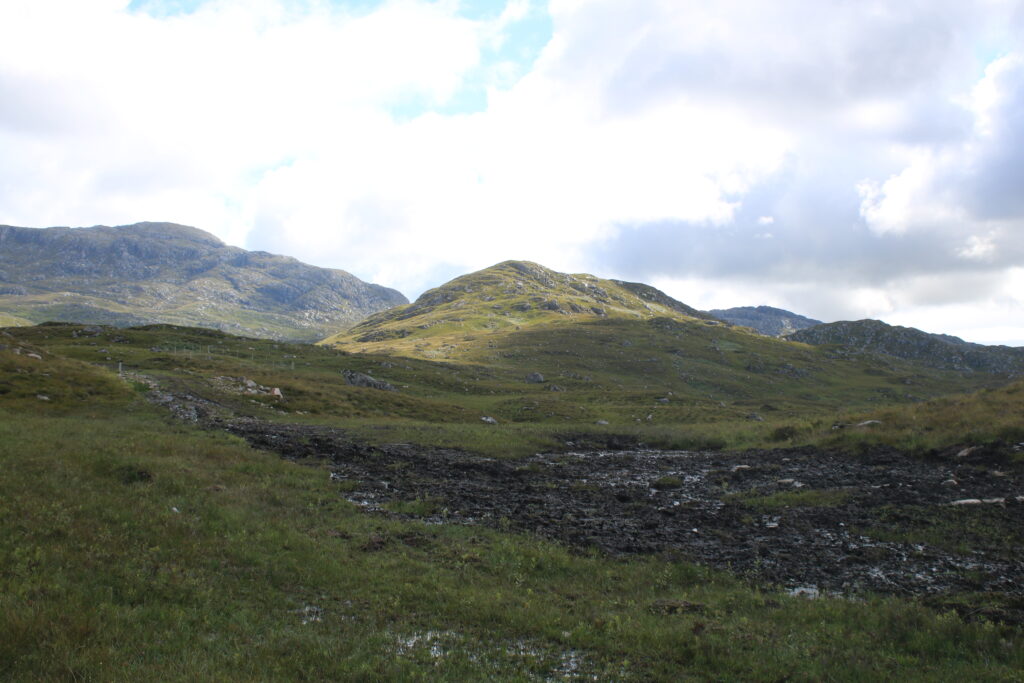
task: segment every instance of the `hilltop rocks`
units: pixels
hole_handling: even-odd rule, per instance
[[[397,391],[396,387],[385,381],[376,379],[366,374],[349,370],[343,370],[342,373],[345,383],[351,386],[370,388],[386,391]]]
[[[736,307],[728,309],[713,309],[706,313],[726,322],[750,328],[764,335],[776,337],[784,337],[796,331],[817,325],[822,324],[822,321],[809,318],[786,310],[765,306],[755,307]]]

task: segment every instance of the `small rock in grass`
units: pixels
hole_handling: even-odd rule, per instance
[[[49,396],[41,394],[36,394],[36,398],[41,401],[47,402],[51,400]]]
[[[525,381],[529,383],[543,383],[545,380],[544,376],[538,372],[532,372],[525,376]]]
[[[683,600],[667,600],[658,600],[651,604],[649,608],[651,612],[655,614],[668,615],[690,613],[700,613],[705,611],[706,607],[700,603],[695,603]]]
[[[873,426],[882,424],[881,420],[867,420],[857,424],[856,427],[861,428]]]
[[[980,449],[980,446],[972,446],[963,449],[957,453],[956,458],[963,458],[967,457],[975,452]]]
[[[495,418],[488,416],[481,417],[481,421],[485,423],[485,424],[496,425],[499,423]]]
[[[610,423],[606,420],[605,420],[601,419],[603,420],[598,420],[594,423],[597,425],[607,425]]]

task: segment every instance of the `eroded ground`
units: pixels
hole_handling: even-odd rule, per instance
[[[294,459],[327,458],[340,494],[374,512],[417,516],[428,522],[480,524],[534,533],[584,549],[591,548],[614,554],[660,553],[732,571],[750,579],[813,595],[819,592],[853,596],[866,592],[922,596],[941,605],[948,596],[978,595],[976,613],[1017,622],[1024,613],[1024,496],[1024,474],[1008,452],[977,450],[958,456],[956,450],[926,460],[883,449],[856,456],[806,449],[712,452],[601,451],[542,454],[519,460],[496,460],[448,450],[430,450],[399,444],[375,448],[356,444],[342,432],[327,428],[233,419],[223,426],[255,445]],[[952,602],[962,613],[974,603]]]

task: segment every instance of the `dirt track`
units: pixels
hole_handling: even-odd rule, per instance
[[[753,451],[739,453],[634,451],[543,454],[520,460],[496,460],[448,450],[426,450],[402,444],[373,449],[353,442],[342,432],[321,427],[278,425],[246,420],[231,422],[227,428],[255,445],[291,458],[329,459],[334,478],[349,482],[343,495],[372,511],[381,511],[387,501],[424,499],[436,503],[437,514],[426,521],[511,527],[583,548],[597,548],[613,554],[662,553],[724,569],[752,579],[796,590],[854,595],[866,592],[929,596],[978,591],[1024,598],[1024,506],[1024,475],[1002,455],[977,451],[959,459],[954,453],[921,460],[886,449],[855,457],[809,449]],[[772,495],[796,492],[795,504],[771,508]],[[961,499],[1004,499],[998,502],[950,506]],[[663,476],[679,480],[662,482],[663,489],[652,485]],[[768,497],[769,507],[754,499]],[[825,501],[813,498],[824,491]]]

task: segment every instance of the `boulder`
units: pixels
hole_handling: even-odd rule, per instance
[[[529,383],[543,383],[545,380],[544,376],[538,372],[531,372],[525,377],[525,381]]]
[[[396,387],[385,381],[376,379],[366,374],[348,370],[343,370],[342,374],[346,384],[352,386],[370,388],[387,391],[396,391]]]
[[[498,421],[494,418],[489,416],[483,416],[480,420],[486,424],[493,425],[497,425]]]

